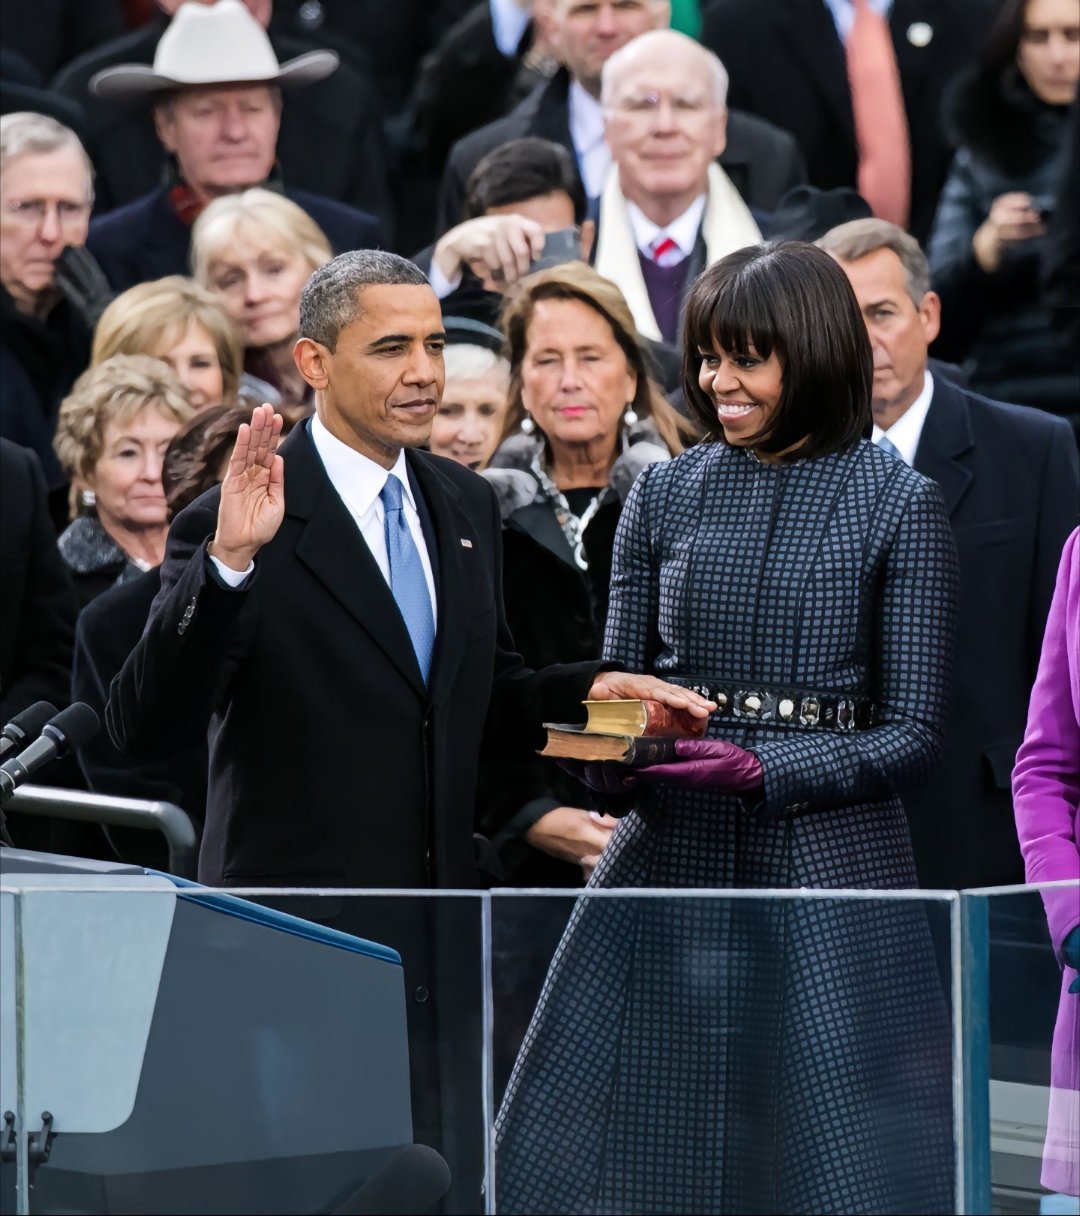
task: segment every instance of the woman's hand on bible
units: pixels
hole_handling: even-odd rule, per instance
[[[656,780],[691,789],[716,789],[741,793],[760,789],[763,785],[762,765],[754,753],[722,740],[708,739],[678,739],[674,746],[680,761],[636,768],[634,772],[641,780]]]
[[[587,878],[591,873],[619,820],[607,815],[597,815],[586,810],[566,806],[555,808],[541,816],[526,832],[525,838],[531,846],[555,858],[582,866]]]
[[[253,409],[251,423],[241,424],[222,486],[216,532],[209,549],[210,554],[232,569],[242,571],[247,569],[258,550],[276,534],[284,515],[284,479],[283,458],[276,453],[284,420],[270,404],[263,404]]]
[[[589,700],[634,699],[650,699],[678,709],[686,709],[694,717],[705,718],[717,708],[716,703],[708,700],[692,690],[668,683],[652,676],[623,672],[601,672],[596,677],[588,695]]]

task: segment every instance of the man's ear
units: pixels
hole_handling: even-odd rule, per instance
[[[728,113],[726,108],[721,110],[716,119],[713,130],[713,142],[712,149],[713,159],[718,158],[726,148]]]
[[[156,133],[159,141],[169,153],[175,154],[175,145],[172,137],[173,119],[171,105],[166,102],[156,104],[153,109],[153,119]]]
[[[582,259],[586,264],[590,262],[596,235],[596,225],[594,219],[588,218],[580,225],[580,243]]]
[[[936,292],[930,291],[923,296],[919,311],[921,321],[928,347],[936,339],[940,331],[941,311],[941,300]]]
[[[325,346],[309,338],[301,337],[296,342],[293,352],[294,361],[305,382],[316,390],[325,389],[329,384],[328,365],[328,357],[330,353]]]

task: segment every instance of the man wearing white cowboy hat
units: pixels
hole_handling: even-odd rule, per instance
[[[95,95],[114,99],[149,98],[153,103],[157,136],[174,161],[174,177],[163,186],[92,222],[88,244],[116,290],[165,275],[187,272],[190,223],[213,198],[258,185],[280,188],[322,227],[335,251],[381,245],[380,224],[371,216],[333,200],[279,183],[275,161],[282,103],[280,90],[316,81],[334,72],[339,60],[333,51],[311,51],[280,65],[262,26],[239,0],[220,0],[215,4],[184,3],[157,45],[153,65],[122,64],[99,73],[90,82]]]

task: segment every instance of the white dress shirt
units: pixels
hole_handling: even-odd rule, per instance
[[[529,9],[516,0],[489,0],[489,8],[495,44],[500,53],[507,58],[514,58],[528,26],[531,16]]]
[[[926,370],[923,387],[919,395],[913,403],[887,431],[874,424],[872,432],[872,441],[878,443],[882,437],[887,437],[897,450],[902,459],[909,465],[913,465],[921,434],[932,399],[934,385],[931,373]]]
[[[603,191],[604,181],[612,162],[611,154],[605,141],[603,113],[599,102],[584,89],[578,81],[571,81],[568,94],[568,112],[569,128],[586,194],[591,199],[599,197]]]
[[[838,35],[842,43],[846,41],[854,20],[854,12],[851,0],[824,0],[836,26]],[[869,0],[870,8],[883,16],[888,17],[892,7],[892,0]]]
[[[331,484],[353,517],[363,538],[386,580],[390,585],[390,570],[385,538],[383,505],[380,495],[388,476],[397,476],[403,487],[403,511],[420,557],[437,625],[437,603],[432,567],[408,475],[404,451],[400,452],[397,462],[389,471],[333,436],[316,415],[310,422],[311,437]],[[234,571],[212,556],[215,567],[227,585],[236,588],[243,584],[254,568],[254,562],[243,572]]]
[[[650,257],[652,248],[657,241],[665,236],[676,242],[683,259],[692,253],[699,234],[707,202],[707,195],[703,192],[691,204],[687,210],[665,227],[660,227],[647,218],[635,204],[627,200],[627,211],[637,247],[642,254]]]

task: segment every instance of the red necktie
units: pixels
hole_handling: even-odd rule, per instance
[[[911,160],[910,141],[898,68],[889,27],[885,17],[871,7],[869,0],[852,0],[854,20],[846,42],[846,55],[858,154],[857,186],[859,191],[876,216],[906,227],[909,214],[911,186]]]
[[[653,245],[651,249],[652,258],[659,266],[671,266],[682,260],[680,246],[669,236],[665,236]]]

